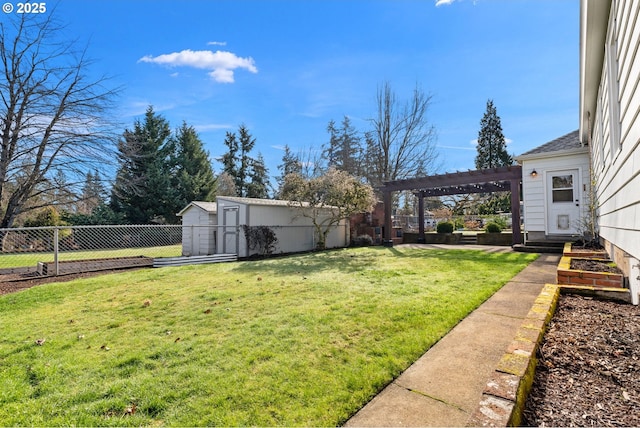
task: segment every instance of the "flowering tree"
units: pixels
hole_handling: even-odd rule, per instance
[[[326,238],[330,230],[342,220],[354,214],[370,211],[376,202],[373,188],[345,172],[330,168],[324,175],[308,179],[297,173],[288,174],[284,179],[282,191],[282,197],[289,200],[289,205],[297,209],[301,217],[311,218],[318,240],[317,249],[324,249],[326,245]]]

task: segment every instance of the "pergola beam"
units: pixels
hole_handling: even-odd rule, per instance
[[[380,189],[383,195],[385,210],[385,227],[383,240],[384,246],[392,246],[391,232],[392,228],[391,208],[392,192],[397,191],[413,191],[419,199],[419,206],[423,206],[423,198],[458,194],[491,193],[498,191],[511,191],[512,229],[513,234],[512,243],[517,244],[522,243],[520,224],[520,183],[522,179],[522,168],[518,165],[511,166],[463,172],[449,173],[411,179],[390,181],[384,183]],[[423,226],[424,218],[423,207],[419,211],[419,224]],[[424,240],[424,226],[420,230],[420,237]]]

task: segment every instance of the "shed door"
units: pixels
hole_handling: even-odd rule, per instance
[[[237,228],[239,220],[239,207],[223,207],[223,235],[222,239],[223,245],[223,254],[237,254],[238,250],[238,237]]]
[[[576,168],[571,170],[555,171],[547,172],[547,230],[548,234],[577,234],[580,221],[580,213],[579,172]]]

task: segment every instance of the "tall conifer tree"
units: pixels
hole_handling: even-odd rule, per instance
[[[126,130],[118,145],[118,158],[120,165],[117,173],[112,195],[112,206],[116,212],[121,212],[127,222],[135,224],[146,224],[154,222],[164,222],[168,212],[167,208],[172,197],[169,166],[168,161],[170,155],[171,145],[167,143],[171,133],[169,125],[165,118],[155,113],[150,105],[145,114],[144,121],[136,120],[133,130]]]
[[[478,135],[477,152],[475,163],[476,169],[483,169],[507,166],[513,164],[513,160],[506,150],[506,140],[503,134],[500,117],[498,115],[492,100],[487,100],[486,111],[480,123],[481,127]]]
[[[172,185],[175,195],[172,201],[173,208],[171,212],[176,213],[192,201],[213,201],[215,197],[216,184],[208,152],[206,152],[196,130],[183,121],[182,126],[176,130],[175,134],[171,141],[175,152],[171,163],[172,167]]]

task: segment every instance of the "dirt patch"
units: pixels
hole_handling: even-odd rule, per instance
[[[562,295],[559,301],[558,306],[540,347],[534,382],[526,404],[523,425],[528,426],[640,426],[640,339],[640,310],[637,306],[570,295]]]
[[[37,272],[21,274],[4,275],[0,276],[0,295],[21,291],[32,287],[48,283],[70,281],[74,279],[91,277],[113,273],[120,272],[124,269],[115,269],[109,270],[60,275],[58,276],[39,276]],[[127,271],[143,269],[145,268],[128,268]]]
[[[587,259],[571,259],[571,269],[587,271],[594,272],[604,272],[611,273],[622,274],[622,271],[617,267],[609,262],[605,262],[597,260]]]
[[[593,250],[604,250],[604,247],[598,242],[600,241],[596,239],[594,240],[584,240],[580,239],[572,243],[572,249]]]

